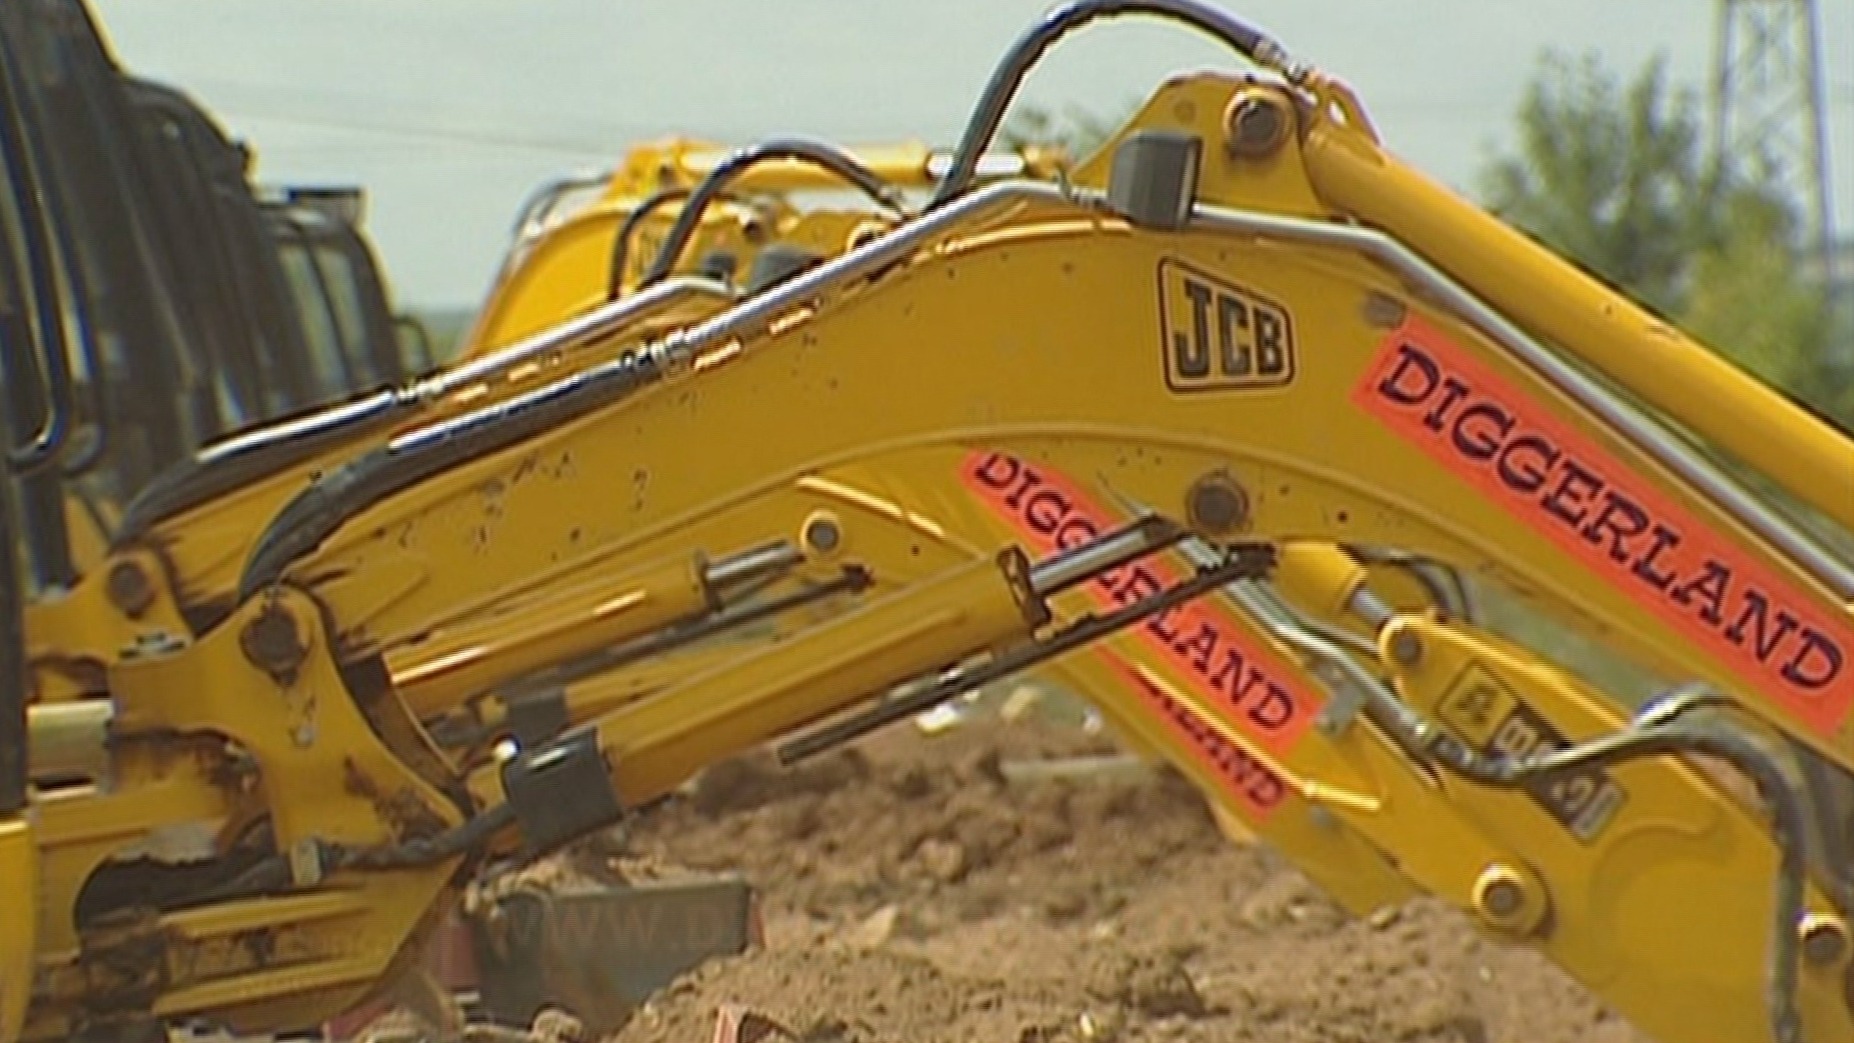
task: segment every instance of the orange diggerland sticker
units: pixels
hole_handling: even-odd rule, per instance
[[[1103,647],[1095,650],[1134,693],[1194,762],[1220,780],[1222,790],[1234,799],[1252,825],[1261,826],[1284,800],[1288,790],[1277,774],[1267,765],[1201,720],[1195,712],[1165,693],[1121,657]]]
[[[1773,699],[1821,734],[1833,734],[1854,699],[1854,679],[1847,670],[1854,629],[1697,518],[1588,436],[1574,429],[1427,324],[1411,321],[1385,339],[1375,363],[1354,391],[1354,402],[1603,578],[1620,587],[1731,670],[1754,690]]]
[[[1184,676],[1247,735],[1276,756],[1285,756],[1312,722],[1323,701],[1323,696],[1291,682],[1292,671],[1272,650],[1254,640],[1232,612],[1203,598],[1152,615],[1135,629],[1146,645]],[[1005,518],[1038,555],[1048,555],[1077,547],[1126,523],[1098,507],[1068,478],[1003,453],[973,452],[965,460],[961,474],[968,488],[986,505]],[[1087,583],[1085,590],[1099,606],[1108,611],[1155,594],[1183,579],[1180,571],[1155,558],[1105,572]]]

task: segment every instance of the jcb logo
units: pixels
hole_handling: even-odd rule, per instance
[[[1224,282],[1169,258],[1159,264],[1160,300],[1168,386],[1177,391],[1279,387],[1292,382],[1296,367],[1292,323],[1286,309],[1250,291]]]

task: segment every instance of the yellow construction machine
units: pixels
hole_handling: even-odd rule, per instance
[[[1536,947],[1664,1043],[1837,1043],[1854,1038],[1848,918],[1854,914],[1854,563],[1812,534],[1817,526],[1854,532],[1854,441],[1390,155],[1353,92],[1233,15],[1197,0],[1074,0],[1029,29],[1000,63],[940,184],[921,210],[692,321],[613,325],[508,391],[392,434],[326,471],[277,512],[237,566],[236,597],[191,633],[148,634],[105,669],[106,719],[82,782],[27,785],[40,746],[17,682],[7,702],[0,868],[37,911],[0,924],[0,1039],[141,1039],[183,1016],[259,1031],[315,1024],[389,981],[474,872],[539,855],[638,814],[709,764],[768,742],[796,760],[1001,678],[1036,670],[1071,677],[1118,730],[1156,751],[1355,911],[1430,892],[1508,943]],[[1045,50],[1086,23],[1125,14],[1160,16],[1218,39],[1251,68],[1173,77],[1067,181],[972,178],[1020,82]],[[1471,573],[1574,623],[1666,682],[1638,706],[1478,619],[1470,606],[1386,586],[1386,563]],[[6,325],[11,356],[46,349],[44,321]],[[16,271],[0,297],[29,318],[39,306]],[[676,284],[653,264],[633,300]]]
[[[683,212],[698,215],[676,257],[662,263],[754,291],[802,264],[836,253],[905,210],[906,193],[935,188],[951,157],[919,141],[841,149],[804,139],[777,139],[743,149],[685,137],[672,137],[633,146],[609,174],[591,178],[564,178],[544,186],[519,210],[513,242],[475,320],[462,339],[460,360],[475,358],[617,299],[646,279]],[[1057,178],[1066,166],[1067,155],[1053,147],[1031,146],[986,157],[977,170],[984,177]],[[800,195],[864,195],[879,211],[801,205]],[[704,181],[714,196],[705,206],[684,207]]]
[[[210,116],[183,93],[121,70],[77,0],[28,0],[0,9],[0,57],[9,75],[3,120],[10,148],[31,178],[18,183],[43,199],[48,267],[65,304],[59,342],[43,366],[16,371],[5,387],[15,424],[31,430],[32,448],[17,455],[22,509],[28,512],[26,570],[36,595],[25,616],[29,640],[39,647],[49,620],[56,632],[87,599],[79,588],[101,586],[125,501],[207,442],[382,383],[402,382],[431,365],[411,321],[393,315],[382,275],[361,226],[363,197],[357,189],[253,186],[248,148],[227,138]],[[33,401],[39,384],[59,406],[53,425]],[[131,605],[141,596],[130,585],[116,592]]]

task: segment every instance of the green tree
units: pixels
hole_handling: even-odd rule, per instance
[[[1828,372],[1824,362],[1833,339],[1854,333],[1836,329],[1824,289],[1801,274],[1803,236],[1794,201],[1752,172],[1769,169],[1764,163],[1720,164],[1705,152],[1699,105],[1690,91],[1669,89],[1663,57],[1656,56],[1625,84],[1591,55],[1575,58],[1548,51],[1518,110],[1518,151],[1495,160],[1482,177],[1482,197],[1490,210],[1760,377],[1827,415],[1854,419],[1854,398],[1844,377]]]
[[[1719,245],[1696,256],[1692,266],[1693,284],[1679,316],[1683,327],[1704,343],[1716,346],[1764,381],[1785,389],[1804,403],[1843,424],[1854,428],[1854,383],[1830,368],[1831,348],[1854,333],[1832,313],[1824,288],[1800,274],[1798,224],[1795,213],[1766,197],[1739,194],[1720,208],[1723,233]]]
[[[1483,196],[1491,211],[1664,314],[1678,308],[1688,287],[1695,248],[1708,242],[1717,231],[1707,226],[1716,184],[1705,160],[1697,110],[1690,94],[1668,92],[1663,59],[1656,58],[1625,86],[1592,55],[1575,59],[1558,52],[1547,52],[1518,112],[1519,153],[1498,159],[1483,177]]]
[[[1119,115],[1107,116],[1073,105],[1061,113],[1034,104],[1024,104],[1014,108],[999,132],[999,144],[1008,150],[1029,146],[1061,147],[1074,162],[1085,159],[1103,144],[1132,114],[1134,106],[1124,105]]]

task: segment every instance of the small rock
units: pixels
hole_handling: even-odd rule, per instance
[[[785,840],[800,842],[808,840],[819,832],[823,824],[823,818],[819,806],[814,802],[801,802],[775,808],[768,818],[768,823]]]
[[[1074,830],[1067,822],[1055,817],[1033,816],[1024,821],[1022,836],[1029,849],[1035,852],[1049,851],[1071,843],[1074,838]]]
[[[931,795],[933,788],[932,780],[926,769],[918,766],[910,766],[894,777],[889,785],[890,791],[903,800],[919,800]]]
[[[1125,1014],[1118,1008],[1106,1008],[1101,1010],[1084,1011],[1078,1019],[1078,1029],[1082,1038],[1093,1043],[1113,1043],[1119,1038],[1125,1027]]]
[[[1432,979],[1412,989],[1397,1010],[1397,1027],[1400,1034],[1408,1037],[1441,1039],[1456,1043],[1486,1043],[1488,1036],[1487,1029],[1474,1012],[1468,999],[1441,981]]]
[[[790,1029],[760,1012],[739,1004],[723,1004],[718,1012],[714,1039],[731,1041],[731,1043],[790,1043],[798,1038]]]
[[[1292,925],[1303,925],[1333,928],[1340,926],[1346,918],[1343,911],[1315,889],[1314,885],[1296,874],[1282,873],[1274,877],[1255,890],[1240,906],[1239,913],[1245,924],[1260,932]]]
[[[1084,895],[1078,891],[1057,891],[1045,896],[1041,903],[1041,913],[1046,920],[1056,923],[1070,922],[1086,912],[1087,904]]]
[[[1089,992],[1099,999],[1116,1003],[1148,1018],[1163,1018],[1179,1016],[1190,1018],[1204,1017],[1211,1013],[1184,966],[1176,960],[1157,954],[1137,957],[1121,956],[1095,968],[1087,987]]]
[[[529,1031],[536,1043],[580,1043],[584,1035],[584,1024],[570,1013],[554,1008],[545,1008],[538,1012],[534,1018]]]
[[[1203,953],[1205,947],[1202,943],[1190,940],[1180,939],[1168,943],[1163,950],[1163,957],[1180,964],[1193,959]]]
[[[917,850],[916,854],[928,874],[941,883],[955,883],[964,878],[968,869],[968,860],[965,847],[957,842],[931,838],[924,841]]]
[[[1000,753],[993,748],[962,759],[956,773],[959,777],[987,784],[995,788],[1004,788],[1008,781],[1002,770]]]
[[[1126,983],[1125,1001],[1141,1014],[1155,1018],[1178,1016],[1201,1017],[1208,1013],[1208,1008],[1183,965],[1169,961],[1155,961],[1140,965]]]
[[[852,947],[860,949],[878,948],[890,941],[894,934],[900,911],[898,906],[887,905],[865,918],[849,931],[845,941]]]
[[[844,942],[852,948],[868,950],[881,947],[898,938],[919,937],[924,933],[918,921],[898,905],[888,904],[866,917],[849,930],[844,937]]]
[[[746,758],[735,758],[717,762],[706,769],[693,780],[691,805],[702,815],[714,818],[731,811],[747,810],[759,806],[768,787],[769,775],[763,768]]]
[[[1398,923],[1402,916],[1401,908],[1392,906],[1380,909],[1372,913],[1368,921],[1370,926],[1373,930],[1380,931],[1386,930]]]
[[[1016,722],[1026,717],[1033,711],[1037,710],[1043,699],[1043,692],[1028,685],[1015,688],[1006,699],[999,711],[999,717],[1008,722]]]
[[[859,1037],[844,1019],[832,1015],[819,1018],[800,1032],[797,1037],[801,1043],[855,1043]]]

